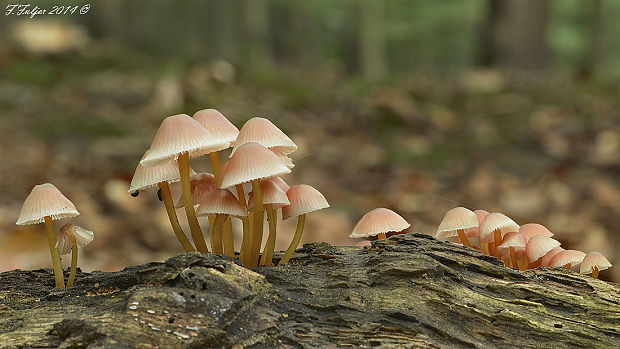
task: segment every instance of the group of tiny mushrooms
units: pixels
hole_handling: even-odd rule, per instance
[[[158,187],[158,196],[164,204],[172,229],[185,252],[209,252],[198,218],[207,216],[212,253],[235,257],[231,218],[240,219],[242,224],[242,240],[238,258],[245,267],[272,266],[273,261],[279,209],[283,220],[297,216],[297,227],[289,246],[280,259],[278,265],[287,264],[301,241],[306,214],[329,207],[327,200],[317,189],[305,184],[289,186],[280,176],[290,173],[294,165],[289,156],[298,146],[283,132],[268,119],[257,117],[249,119],[239,131],[223,114],[211,108],[196,112],[193,116],[181,114],[165,118],[137,167],[128,191],[133,196],[138,196],[139,192]],[[569,268],[581,263],[581,272],[597,277],[599,271],[612,265],[599,253],[593,252],[587,255],[579,251],[563,250],[558,242],[549,237],[554,235],[539,224],[526,224],[520,227],[509,218],[499,213],[490,213],[480,210],[474,212],[458,206],[446,214],[437,231],[435,238],[463,244],[504,260],[507,265],[523,270],[528,267],[565,265]],[[71,272],[66,287],[71,287],[75,280],[78,249],[93,240],[93,232],[71,224],[65,224],[56,235],[52,221],[80,215],[75,206],[53,184],[45,183],[34,187],[24,202],[17,224],[22,225],[45,223],[57,288],[65,288],[60,255],[72,252]],[[350,238],[382,239],[404,232],[411,225],[394,211],[384,208],[377,208],[364,215],[354,228]],[[190,160],[208,155],[213,173],[196,173],[190,166]],[[192,244],[178,221],[176,208],[184,208],[189,227]],[[220,164],[220,152],[232,146],[229,158]],[[268,233],[262,254],[264,216],[268,221]],[[180,183],[180,198],[174,198],[170,187]],[[245,183],[251,185],[252,191],[246,196]]]

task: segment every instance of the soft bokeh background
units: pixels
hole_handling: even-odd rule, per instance
[[[620,3],[609,0],[524,0],[378,1],[314,0],[150,1],[94,0],[87,15],[0,17],[0,270],[47,267],[51,264],[43,226],[15,227],[21,204],[35,184],[51,181],[76,204],[82,215],[70,221],[93,230],[96,238],[79,256],[83,270],[116,270],[130,264],[164,259],[182,250],[172,234],[164,209],[152,191],[133,198],[126,192],[135,168],[164,116],[210,108],[218,109],[239,127],[251,116],[267,116],[298,143],[300,149],[291,155],[297,166],[285,179],[291,184],[309,183],[324,193],[333,207],[308,217],[304,240],[352,245],[347,236],[360,215],[376,207],[394,208],[412,223],[415,231],[433,234],[445,211],[457,205],[503,212],[522,224],[537,221],[549,227],[566,248],[602,251],[614,264],[620,262],[620,47]],[[295,222],[280,226],[280,250],[289,243]],[[192,160],[195,170],[209,170],[208,158]],[[602,273],[603,278],[620,281],[620,267]],[[58,1],[31,1],[48,10]],[[81,6],[86,2],[61,2]]]

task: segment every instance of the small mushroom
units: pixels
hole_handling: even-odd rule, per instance
[[[199,224],[197,220],[191,195],[189,164],[189,159],[225,149],[230,145],[228,141],[211,133],[198,122],[185,114],[180,114],[165,118],[153,139],[150,150],[145,158],[140,163],[146,167],[161,165],[169,162],[178,159],[179,169],[186,214],[196,249],[200,252],[209,252]]]
[[[464,245],[473,249],[473,247],[468,238],[478,236],[479,223],[478,218],[474,212],[464,207],[457,207],[450,210],[446,213],[437,230],[435,237],[439,240],[445,240],[455,242],[454,240],[459,240]]]
[[[598,278],[599,271],[605,270],[611,267],[612,265],[603,255],[598,252],[589,252],[583,259],[581,263],[580,270],[580,274],[586,274],[591,273],[591,276],[596,279]]]
[[[548,267],[550,266],[550,262],[553,257],[559,253],[565,250],[565,249],[560,246],[558,246],[545,254],[541,259],[540,266],[543,267]]]
[[[550,251],[555,248],[560,246],[560,242],[556,240],[549,237],[543,236],[534,236],[530,238],[526,246],[526,258],[524,263],[529,264],[529,268],[535,268],[541,265],[541,258]]]
[[[522,234],[515,232],[508,232],[504,237],[502,243],[497,248],[498,253],[502,256],[509,255],[511,263],[511,268],[518,268],[521,270],[526,270],[527,264],[522,267],[519,261],[525,253],[526,245],[527,244]]]
[[[385,239],[388,232],[400,232],[412,226],[405,219],[395,212],[386,208],[376,208],[365,214],[355,225],[352,232],[349,236],[351,238],[368,238],[377,236],[377,239]]]
[[[69,288],[73,286],[75,280],[78,255],[78,247],[84,247],[92,241],[94,237],[94,233],[84,228],[67,223],[60,230],[56,245],[61,255],[64,255],[72,252],[71,269],[69,278],[66,287]]]
[[[278,263],[279,266],[288,262],[292,256],[300,242],[303,232],[306,214],[319,210],[330,207],[324,196],[317,189],[305,184],[291,186],[286,194],[291,204],[282,208],[283,220],[293,217],[298,216],[297,227],[293,238],[288,248]]]
[[[528,223],[519,227],[519,231],[525,238],[528,242],[530,238],[534,236],[541,236],[552,237],[555,235],[551,231],[542,225],[537,223]]]
[[[225,222],[229,216],[237,217],[239,218],[247,216],[247,210],[242,206],[234,195],[228,189],[215,189],[208,194],[200,204],[196,212],[197,216],[215,216],[214,225],[212,231],[212,249],[214,254],[223,254],[222,241],[222,229]]]
[[[576,266],[582,263],[583,260],[586,255],[584,252],[575,250],[564,250],[555,255],[550,261],[549,265],[550,267],[565,266],[569,271],[572,266]]]
[[[513,220],[501,213],[489,213],[484,219],[480,225],[479,230],[480,244],[484,251],[485,245],[489,248],[489,255],[499,257],[496,251],[496,247],[500,245],[505,234],[509,232],[518,232],[519,226]],[[488,244],[493,243],[493,246]]]
[[[56,247],[56,238],[52,221],[54,220],[78,216],[79,214],[74,204],[61,193],[53,184],[45,183],[34,187],[24,202],[20,214],[16,223],[18,225],[26,225],[37,224],[45,222],[49,247],[54,269],[56,288],[64,289],[64,278],[59,253]]]

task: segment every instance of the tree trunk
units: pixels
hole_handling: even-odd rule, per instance
[[[119,272],[78,273],[76,286],[66,290],[55,290],[51,269],[5,272],[0,275],[0,348],[26,347],[175,348],[221,347],[232,348],[293,348],[374,347],[431,348],[482,347],[529,348],[550,347],[613,348],[620,342],[620,286],[573,273],[563,268],[546,268],[521,272],[506,268],[500,261],[471,249],[437,240],[422,234],[405,234],[374,242],[371,248],[333,247],[326,243],[306,244],[285,267],[260,267],[252,271],[239,266],[227,257],[194,253],[176,256],[164,262],[129,267]]]
[[[386,50],[383,30],[382,17],[382,12],[383,4],[381,1],[369,0],[362,0],[359,2],[360,18],[359,45],[360,49],[361,69],[364,76],[370,80],[377,80],[385,77],[387,70]]]

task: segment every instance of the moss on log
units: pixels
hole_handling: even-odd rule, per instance
[[[52,269],[6,271],[0,275],[0,348],[60,347],[65,348],[206,348],[210,347],[245,348],[279,347],[283,348],[380,347],[399,348],[476,347],[563,348],[567,347],[611,348],[620,344],[620,286],[572,273],[563,268],[545,268],[521,273],[507,268],[496,259],[457,245],[440,242],[428,236],[417,234],[405,234],[378,241],[365,249],[331,246],[325,243],[307,244],[295,254],[290,263],[282,267],[260,267],[254,270],[245,269],[227,257],[192,253],[176,256],[164,262],[129,267],[119,272],[78,273],[76,286],[67,290],[55,290]]]

